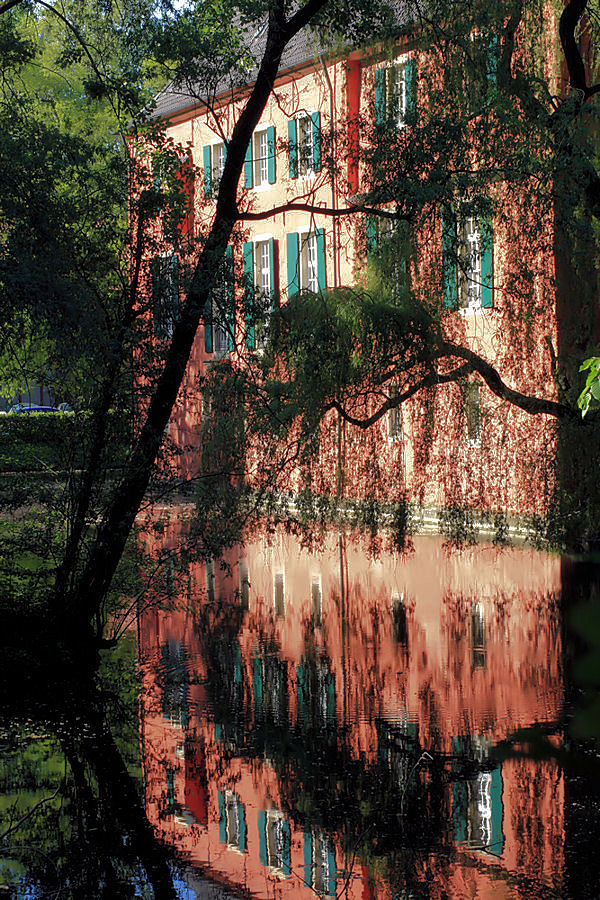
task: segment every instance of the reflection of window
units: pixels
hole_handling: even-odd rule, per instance
[[[155,257],[152,262],[151,268],[152,282],[152,303],[154,335],[161,340],[169,340],[173,334],[179,302],[178,257],[174,254]]]
[[[503,810],[502,796],[503,788],[501,767],[491,768],[490,757],[491,742],[481,736],[473,735],[468,737],[452,738],[453,766],[457,774],[452,786],[452,815],[456,842],[474,848],[484,848],[492,854],[501,855],[503,851],[504,839],[502,828]],[[460,770],[467,773],[467,778],[461,777]],[[473,772],[474,763],[479,771]]]
[[[313,624],[319,627],[322,623],[322,600],[321,579],[320,575],[313,575],[311,581],[311,611]]]
[[[391,598],[392,624],[394,640],[402,646],[406,646],[408,642],[408,633],[406,608],[403,594],[392,593]]]
[[[183,645],[179,642],[169,640],[161,646],[161,672],[163,689],[162,704],[163,716],[169,720],[171,725],[185,729],[188,721],[188,686],[189,682],[187,654]]]
[[[336,891],[336,875],[335,854],[331,843],[325,835],[319,832],[304,832],[304,862],[305,868],[304,881],[318,896],[335,895]]]
[[[471,640],[472,662],[473,668],[484,667],[486,663],[486,646],[485,623],[483,609],[480,603],[475,603],[471,609]]]
[[[284,584],[284,573],[280,572],[274,574],[274,608],[275,616],[279,618],[285,617],[285,607]]]
[[[243,609],[249,609],[249,604],[250,583],[249,574],[249,569],[247,560],[240,560],[238,564],[240,602]]]
[[[215,572],[215,564],[213,559],[211,559],[206,561],[205,565],[206,579],[206,585],[207,601],[214,604],[216,596],[215,587],[216,583]]]
[[[267,811],[260,811],[258,820],[259,834],[259,852],[261,863],[289,877],[291,870],[291,834],[289,825],[280,811],[271,809]]]
[[[325,729],[335,724],[336,707],[335,686],[335,677],[326,658],[305,657],[298,666],[296,671],[297,683],[297,698],[299,722],[306,728]]]
[[[265,721],[280,725],[287,722],[288,692],[287,677],[287,668],[280,658],[274,653],[254,658],[253,663],[253,689],[255,717],[257,721]]]
[[[226,844],[229,848],[244,852],[246,848],[246,826],[244,805],[237,795],[229,790],[218,792],[219,812],[219,834],[221,842]]]

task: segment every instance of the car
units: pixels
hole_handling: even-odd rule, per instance
[[[18,404],[10,408],[9,413],[13,414],[34,413],[57,413],[61,411],[57,408],[52,406],[28,405]]]

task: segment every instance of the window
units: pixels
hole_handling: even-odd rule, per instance
[[[273,310],[277,293],[276,288],[275,243],[269,235],[244,244],[244,270],[246,282],[246,344],[249,350],[265,348],[267,340],[270,314]]]
[[[179,295],[178,258],[176,254],[161,255],[154,258],[151,265],[152,289],[152,305],[154,334],[160,340],[168,340],[172,337],[176,321],[179,302]]]
[[[472,668],[481,668],[485,667],[486,661],[486,644],[485,621],[483,609],[480,603],[476,603],[471,606],[470,621],[471,628],[470,631]]]
[[[481,443],[481,417],[480,388],[479,384],[474,382],[469,382],[465,387],[465,412],[467,439],[470,444],[477,446]]]
[[[237,795],[230,790],[218,791],[219,815],[219,838],[228,848],[244,853],[246,848],[246,826],[244,805]]]
[[[250,586],[249,569],[247,560],[241,559],[238,564],[239,578],[239,588],[240,604],[243,609],[249,609],[249,604]]]
[[[324,234],[323,229],[298,233],[287,234],[288,296],[292,296],[300,290],[308,290],[314,292],[325,290],[326,286],[326,268]]]
[[[273,126],[263,126],[255,131],[248,147],[244,164],[244,188],[262,187],[275,182],[275,132]]]
[[[321,170],[321,137],[320,112],[315,112],[297,117],[288,121],[289,169],[290,178],[307,177]]]
[[[204,146],[203,151],[204,175],[204,194],[206,198],[210,198],[217,192],[224,169],[226,156],[226,148],[224,142],[219,142]]]
[[[492,255],[493,243],[490,222],[488,218],[477,213],[472,203],[461,206],[457,212],[451,207],[447,205],[442,208],[442,246],[444,306],[449,309],[476,310],[493,307],[493,259]]]
[[[403,128],[414,116],[416,101],[416,74],[415,59],[408,58],[403,60],[399,60],[392,64],[375,71],[375,120],[377,125],[394,124],[398,128]]]
[[[313,624],[317,627],[322,626],[322,600],[321,575],[313,575],[311,581],[311,612]]]
[[[304,852],[305,868],[304,879],[306,884],[319,896],[336,896],[336,870],[334,849],[326,836],[319,832],[304,832]]]
[[[287,876],[291,874],[291,833],[289,825],[280,811],[273,809],[265,811],[260,811],[258,817],[259,839],[259,857],[262,864]]]
[[[232,249],[229,245],[226,251],[220,272],[216,277],[215,283],[210,298],[205,306],[204,319],[204,348],[206,353],[213,353],[216,359],[225,356],[233,349],[234,339],[235,298],[234,293],[233,258]]]
[[[388,413],[388,435],[390,440],[399,441],[402,437],[402,425],[401,406],[399,405],[390,409]],[[400,395],[400,385],[389,385],[389,392],[390,400],[396,400]]]
[[[284,572],[279,572],[274,575],[273,587],[274,605],[274,613],[277,618],[285,618],[285,605],[284,582]]]

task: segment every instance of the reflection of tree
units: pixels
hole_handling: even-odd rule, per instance
[[[80,669],[65,672],[61,681],[42,668],[32,677],[28,660],[23,660],[22,670],[16,657],[5,653],[0,681],[11,683],[11,692],[3,691],[4,733],[13,743],[13,752],[4,756],[0,769],[0,783],[5,797],[13,793],[16,799],[0,827],[5,836],[4,858],[18,861],[20,868],[11,865],[13,873],[40,896],[123,898],[137,896],[143,884],[158,898],[175,898],[168,860],[145,816],[139,783],[131,774],[125,761],[139,760],[135,693],[130,682],[121,686],[119,702],[109,702],[93,678],[85,677]]]

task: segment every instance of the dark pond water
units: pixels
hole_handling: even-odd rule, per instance
[[[600,569],[525,549],[474,548],[450,551],[436,538],[415,538],[413,553],[400,555],[377,543],[333,531],[309,550],[281,530],[268,535],[255,535],[214,563],[167,564],[162,575],[163,609],[144,603],[133,628],[102,663],[102,671],[53,704],[43,686],[27,685],[22,705],[2,722],[0,887],[13,897],[162,897],[353,898],[600,898],[600,758],[598,751],[600,728]],[[177,552],[180,528],[175,524],[147,544],[151,553]],[[26,708],[36,690],[44,701]]]

